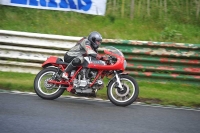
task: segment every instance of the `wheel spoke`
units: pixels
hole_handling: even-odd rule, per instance
[[[124,96],[123,98],[122,96],[122,101],[126,100],[126,96]]]

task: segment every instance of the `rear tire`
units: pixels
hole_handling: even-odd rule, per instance
[[[52,79],[58,71],[58,69],[57,68],[49,67],[50,68],[45,68],[38,73],[35,78],[34,83],[34,89],[37,95],[42,98],[45,99],[52,100],[57,98],[61,96],[65,90],[65,89],[62,88],[61,85],[49,84],[47,81]]]
[[[114,104],[118,106],[127,106],[131,104],[137,99],[139,92],[139,88],[137,83],[135,79],[132,77],[128,75],[120,75],[120,81],[124,90],[121,91],[120,88],[116,87],[118,86],[116,80],[117,79],[113,79],[108,85],[107,94],[110,101]]]

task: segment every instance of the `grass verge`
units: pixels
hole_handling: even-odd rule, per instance
[[[182,20],[181,23],[176,19],[171,19],[167,20],[163,19],[154,19],[158,16],[153,16],[150,18],[143,18],[142,16],[134,18],[134,20],[130,20],[129,18],[121,18],[111,14],[107,10],[107,15],[103,16],[90,15],[73,12],[67,12],[47,10],[29,9],[31,8],[13,7],[0,5],[0,29],[7,30],[30,32],[40,33],[61,35],[72,36],[86,36],[92,31],[97,31],[102,34],[103,38],[112,39],[138,40],[149,41],[172,42],[189,43],[200,44],[200,27],[199,23],[184,23]]]
[[[140,90],[139,96],[137,100],[138,101],[151,104],[173,105],[178,106],[184,106],[198,108],[200,107],[200,86],[194,85],[190,85],[177,83],[171,84],[173,83],[159,83],[142,81],[138,81],[139,86]],[[1,89],[12,90],[16,90],[26,92],[34,92],[33,85],[34,80],[35,76],[34,74],[23,73],[9,72],[0,72],[0,87]],[[97,97],[104,99],[107,99],[106,88],[103,89],[99,91],[98,92]],[[70,95],[70,93],[66,92],[65,95]],[[107,84],[107,80],[105,80],[105,85]]]

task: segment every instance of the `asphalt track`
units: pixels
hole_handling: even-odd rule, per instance
[[[55,100],[44,100],[40,98],[34,94],[10,92],[4,91],[0,93],[0,133],[196,133],[200,132],[200,109],[183,108],[146,105],[144,104],[134,104],[127,107],[119,107],[114,105],[108,101],[93,99],[70,97],[62,97]]]

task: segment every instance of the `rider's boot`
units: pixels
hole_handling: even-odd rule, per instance
[[[62,79],[63,78],[67,80],[69,79],[69,71],[70,73],[73,69],[75,67],[71,64],[73,63],[70,63],[65,70],[62,75]]]
[[[62,77],[63,78],[67,80],[68,80],[69,74],[67,72],[63,72]]]

